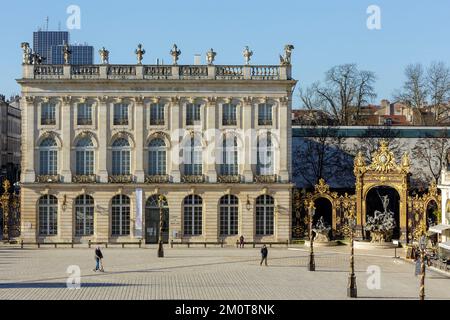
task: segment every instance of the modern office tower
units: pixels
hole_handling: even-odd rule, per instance
[[[52,53],[52,47],[63,45],[66,43],[69,43],[69,32],[65,31],[38,31],[33,33],[33,48],[34,52],[40,55],[45,58],[44,63],[47,64],[53,64],[51,59]]]
[[[94,62],[94,50],[93,46],[85,45],[70,45],[69,50],[71,51],[70,64],[73,65],[92,65]],[[64,45],[59,45],[57,46],[53,46],[51,50],[51,64],[61,65],[64,64],[64,58],[63,51]]]

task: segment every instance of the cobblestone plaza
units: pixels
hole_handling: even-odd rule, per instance
[[[177,299],[248,300],[347,299],[346,293],[349,264],[348,246],[341,246],[334,248],[316,248],[316,272],[307,271],[308,251],[303,247],[269,249],[269,267],[259,267],[259,249],[247,248],[166,248],[166,257],[160,260],[156,256],[156,247],[136,248],[103,248],[105,273],[96,273],[92,270],[94,266],[93,249],[77,248],[45,249],[0,247],[0,299],[99,300],[114,300],[119,299],[132,300]],[[359,299],[398,299],[417,300],[419,291],[419,278],[414,276],[414,265],[401,259],[394,259],[394,250],[356,250],[356,271]],[[426,290],[426,299],[450,299],[450,277],[427,269]],[[66,283],[69,276],[67,269],[71,264],[81,268],[81,290],[69,290]],[[380,267],[380,289],[369,289],[377,286],[367,269]]]

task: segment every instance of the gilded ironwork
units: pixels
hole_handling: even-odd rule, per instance
[[[203,183],[205,182],[205,178],[204,175],[183,175],[182,178],[182,182],[185,183]]]
[[[241,176],[239,175],[222,175],[218,176],[218,182],[221,183],[240,183],[241,181]]]
[[[133,176],[131,175],[118,175],[114,176],[109,176],[109,183],[124,183],[128,184],[133,182]]]
[[[59,183],[60,181],[60,176],[58,175],[38,175],[36,178],[36,182],[39,183]]]
[[[0,205],[2,209],[3,219],[3,223],[2,227],[3,231],[3,240],[7,241],[11,241],[15,238],[20,236],[20,196],[14,192],[10,194],[11,185],[8,179],[4,180],[4,181],[2,186],[4,190],[3,194],[0,198]]]
[[[254,177],[254,181],[257,183],[265,184],[266,183],[277,183],[278,179],[278,176],[276,175],[258,175]]]
[[[154,184],[164,183],[168,183],[169,181],[169,176],[167,175],[147,175],[145,178],[145,183]]]
[[[72,177],[72,182],[75,183],[96,183],[97,179],[96,175],[75,175],[73,176]]]

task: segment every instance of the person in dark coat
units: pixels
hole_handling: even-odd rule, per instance
[[[99,246],[97,246],[95,250],[95,256],[96,266],[94,270],[95,272],[98,271],[104,272],[102,261],[103,257],[103,255]]]
[[[240,246],[240,248],[244,248],[244,237],[242,234],[239,240]]]
[[[265,262],[265,266],[269,266],[267,264],[268,250],[266,246],[267,245],[263,245],[262,249],[261,250],[261,256],[262,258],[260,263],[261,267],[264,261]]]

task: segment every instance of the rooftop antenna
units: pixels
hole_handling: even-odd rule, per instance
[[[49,27],[49,18],[47,15],[46,20],[46,31],[48,31]]]

